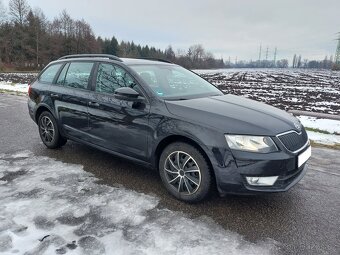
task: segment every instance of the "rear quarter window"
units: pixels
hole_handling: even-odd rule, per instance
[[[89,62],[73,62],[69,65],[64,81],[62,82],[64,86],[66,86],[81,89],[87,89],[91,74],[92,69],[94,64]]]
[[[43,72],[40,76],[39,79],[40,82],[47,83],[53,83],[53,81],[55,77],[62,65],[61,63],[59,64],[54,64],[50,66],[45,70]]]

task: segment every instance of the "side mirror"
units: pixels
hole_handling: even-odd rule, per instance
[[[114,92],[114,97],[118,99],[129,101],[140,101],[139,97],[139,93],[133,89],[129,87],[123,87],[116,89]]]

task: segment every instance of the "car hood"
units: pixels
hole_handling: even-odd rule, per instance
[[[297,129],[296,125],[301,127],[301,125],[297,119],[287,112],[265,104],[239,96],[231,95],[224,95],[202,98],[192,99],[177,101],[166,101],[167,107],[170,113],[188,121],[207,126],[213,127],[225,133],[236,134],[264,135],[273,136],[286,131],[291,130],[302,131]]]

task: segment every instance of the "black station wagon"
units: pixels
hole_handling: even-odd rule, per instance
[[[163,60],[131,59],[99,54],[65,56],[49,64],[29,87],[28,107],[31,118],[37,123],[41,139],[47,147],[53,149],[65,145],[68,139],[89,145],[99,149],[137,162],[158,170],[165,187],[172,195],[181,200],[189,202],[196,202],[205,198],[216,187],[221,196],[228,193],[243,194],[254,194],[286,191],[300,180],[306,172],[306,162],[311,154],[311,149],[306,131],[299,121],[291,115],[268,105],[230,94],[225,95],[217,88],[194,73],[179,66]]]

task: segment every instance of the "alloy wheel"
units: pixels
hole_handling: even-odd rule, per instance
[[[180,194],[190,195],[194,193],[199,189],[201,182],[201,172],[199,167],[194,158],[187,153],[182,151],[174,151],[167,157],[165,161],[164,168],[165,176],[169,184],[175,188]]]
[[[44,116],[41,118],[40,125],[41,136],[44,141],[45,142],[50,143],[54,140],[55,132],[54,126],[52,121],[48,116]]]

